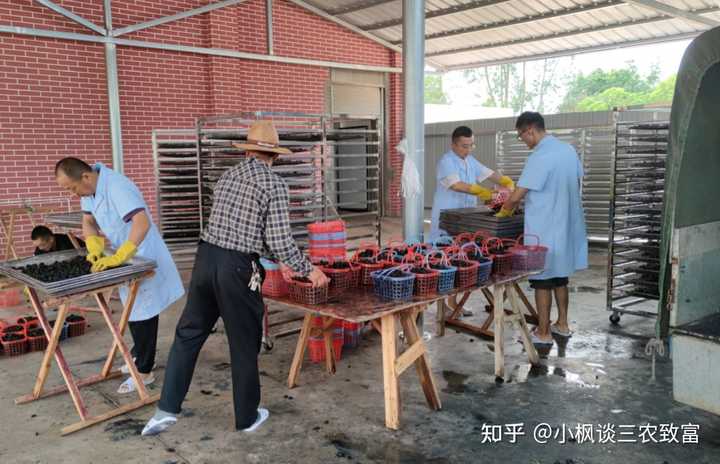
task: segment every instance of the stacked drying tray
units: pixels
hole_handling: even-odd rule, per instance
[[[441,211],[440,216],[440,228],[444,230],[451,235],[457,235],[461,233],[471,233],[480,232],[487,237],[493,237],[515,239],[523,233],[524,223],[524,218],[522,214],[516,214],[508,218],[497,218],[494,211],[484,206],[475,208],[467,208],[449,209]]]
[[[319,146],[322,142],[322,134],[318,131],[308,130],[302,131],[298,130],[291,133],[284,131],[282,143],[283,147],[290,149],[292,153],[287,155],[280,155],[271,168],[285,180],[289,187],[290,195],[290,216],[294,237],[301,246],[305,245],[307,234],[305,228],[306,224],[313,221],[318,209],[322,208],[322,182],[321,151]],[[215,185],[223,173],[244,157],[243,151],[232,146],[233,143],[242,142],[246,137],[246,131],[231,130],[229,131],[209,131],[202,134],[201,156],[198,164],[200,168],[198,177],[202,182],[201,197],[202,225],[206,225],[209,219]]]
[[[665,170],[668,144],[669,124],[665,122],[655,123],[618,123],[615,154],[613,166],[608,263],[607,300],[607,309],[612,312],[609,319],[614,323],[619,322],[621,313],[653,317],[658,313],[654,311],[631,309],[643,302],[659,299],[659,250],[662,231],[662,217]]]

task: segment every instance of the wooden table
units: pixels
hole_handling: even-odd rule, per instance
[[[23,404],[67,392],[69,392],[81,421],[61,429],[61,434],[66,435],[150,404],[159,400],[159,394],[150,396],[140,377],[123,337],[141,281],[153,275],[152,270],[125,282],[95,289],[91,291],[57,298],[48,298],[41,300],[36,290],[29,287],[29,297],[39,322],[49,340],[32,393],[16,398],[15,404]],[[95,297],[98,308],[85,308],[86,311],[100,312],[112,336],[113,343],[100,374],[81,379],[74,379],[59,344],[60,335],[69,309],[70,302],[91,295]],[[118,407],[98,415],[90,416],[78,388],[101,382],[121,375],[120,370],[112,370],[115,355],[118,349],[136,385],[139,400]],[[125,285],[129,285],[129,294],[117,325],[113,320],[104,293]],[[44,386],[49,373],[53,356],[66,384],[44,390]],[[54,327],[50,327],[44,308],[59,307]]]
[[[502,278],[492,279],[486,286],[455,290],[447,294],[419,297],[407,302],[396,302],[383,300],[374,295],[371,289],[352,289],[342,294],[342,300],[333,301],[320,305],[308,305],[297,303],[287,298],[265,298],[305,311],[305,316],[288,377],[288,388],[294,388],[297,384],[305,352],[310,336],[322,335],[325,343],[326,370],[331,374],[335,374],[335,361],[332,344],[332,324],[334,319],[372,323],[381,335],[386,428],[398,429],[400,424],[399,376],[414,364],[424,393],[430,409],[441,410],[441,403],[431,369],[425,344],[416,326],[416,317],[430,304],[438,302],[440,307],[445,307],[445,299],[458,293],[467,293],[484,288],[490,288],[495,299],[502,299],[508,288],[532,273],[522,273]],[[504,376],[504,358],[503,339],[505,322],[511,321],[519,328],[530,362],[536,365],[539,361],[538,354],[531,342],[525,319],[519,311],[519,305],[513,304],[513,313],[505,315],[501,303],[495,306],[495,375]],[[409,346],[399,356],[397,352],[397,318],[402,327]],[[312,318],[319,315],[322,319],[323,327],[312,327]],[[515,302],[513,293],[509,301]]]

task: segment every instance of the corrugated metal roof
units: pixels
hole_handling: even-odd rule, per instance
[[[552,57],[605,49],[690,38],[720,23],[720,0],[426,0],[425,4],[426,16],[426,56],[429,62],[439,68],[449,70]],[[306,2],[393,45],[402,45],[402,0],[312,0]]]

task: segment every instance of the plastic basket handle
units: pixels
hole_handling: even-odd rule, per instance
[[[477,245],[474,241],[471,241],[461,246],[461,250],[465,253],[465,248],[469,247],[468,246],[472,247],[478,252],[479,252],[482,256],[483,254],[482,248]]]
[[[467,231],[456,236],[454,240],[454,244],[461,245],[465,242],[473,241],[473,235]]]
[[[487,238],[485,233],[482,231],[477,231],[473,236],[473,240],[475,243],[478,239],[479,238],[482,244],[486,238]]]
[[[440,245],[453,245],[454,241],[452,237],[448,235],[442,235],[432,242],[433,246],[437,248]]]
[[[535,246],[539,246],[540,244],[540,238],[538,235],[534,234],[522,234],[518,236],[518,237],[515,241],[517,245],[524,245],[524,239],[528,237],[533,237],[537,242]]]
[[[504,250],[505,246],[505,245],[501,239],[497,237],[490,237],[483,242],[483,247],[487,254],[488,250],[489,252],[490,244],[493,243],[497,243],[498,247],[496,248]]]
[[[440,257],[439,263],[444,266],[448,266],[450,265],[447,254],[442,250],[438,249],[433,249],[429,251],[429,252],[426,256],[429,261],[429,262],[437,256],[439,255]]]
[[[399,266],[390,267],[386,269],[378,271],[376,275],[379,277],[383,277],[388,276],[388,275],[396,270],[400,270],[402,272],[407,273],[411,266],[407,264],[403,264]]]

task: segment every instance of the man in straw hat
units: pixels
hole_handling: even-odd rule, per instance
[[[199,244],[185,308],[177,325],[175,338],[169,354],[162,393],[156,412],[142,431],[143,436],[158,434],[174,424],[190,385],[199,352],[219,317],[223,319],[230,351],[236,430],[253,431],[270,415],[266,409],[258,408],[260,400],[260,385],[257,359],[261,345],[264,305],[260,291],[264,272],[259,261],[260,255],[273,254],[293,271],[308,278],[314,286],[326,285],[329,279],[300,252],[292,236],[289,215],[289,191],[286,182],[270,169],[278,154],[289,154],[289,150],[280,147],[278,134],[270,121],[255,121],[250,128],[246,143],[233,145],[246,151],[247,157],[222,175],[215,188],[211,216]]]

